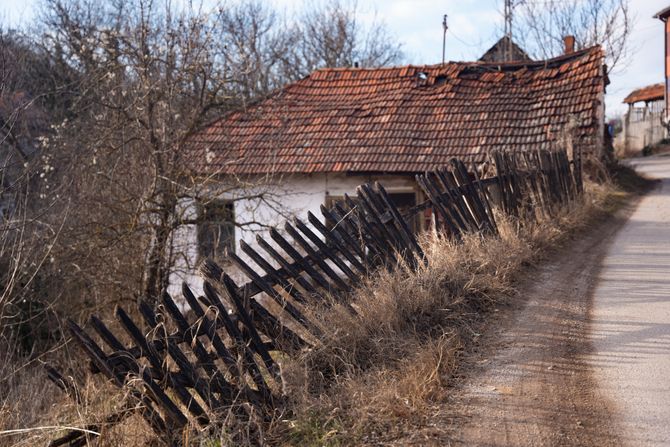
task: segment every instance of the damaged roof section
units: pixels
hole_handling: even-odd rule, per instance
[[[547,61],[510,63],[458,62],[428,66],[412,66],[372,69],[322,69],[241,111],[228,114],[197,133],[190,141],[186,155],[191,169],[197,173],[250,174],[275,173],[358,172],[417,173],[443,166],[456,155],[482,161],[490,150],[550,149],[557,146],[567,126],[572,126],[581,145],[595,144],[600,131],[599,116],[606,78],[603,68],[603,53],[599,46]]]

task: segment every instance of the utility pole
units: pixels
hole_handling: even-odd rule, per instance
[[[512,8],[513,10],[512,0],[504,0],[504,35],[508,38],[505,46],[504,57],[505,61],[509,61],[512,56]]]
[[[446,34],[448,29],[447,20],[447,15],[446,13],[443,17],[443,23],[442,21],[443,31],[443,35],[442,56],[442,64],[446,63],[445,62],[446,44]]]

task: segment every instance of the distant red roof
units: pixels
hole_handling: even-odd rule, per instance
[[[222,172],[238,174],[340,172],[420,172],[444,165],[455,155],[484,159],[486,152],[493,149],[516,150],[554,147],[569,122],[576,123],[581,145],[593,145],[602,129],[598,119],[604,90],[603,53],[599,46],[547,61],[507,63],[458,62],[429,66],[412,66],[372,69],[321,69],[242,111],[228,114],[197,133],[190,141],[187,155],[191,169],[200,173]]]
[[[644,102],[659,100],[664,99],[665,83],[660,83],[641,88],[633,91],[625,98],[623,102],[628,104],[632,104],[637,102],[646,101]]]

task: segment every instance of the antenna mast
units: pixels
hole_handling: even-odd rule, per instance
[[[442,64],[446,63],[445,62],[446,44],[446,34],[448,29],[447,20],[447,14],[444,14],[442,23],[443,29],[443,35],[442,56]]]
[[[504,35],[507,39],[506,44],[504,48],[504,57],[506,61],[512,60],[512,33],[513,11],[513,0],[504,0]]]

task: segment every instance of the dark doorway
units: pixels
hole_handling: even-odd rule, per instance
[[[403,215],[412,208],[416,206],[417,202],[415,192],[408,192],[394,193],[390,192],[389,196],[394,205],[398,208],[399,212]],[[420,228],[419,223],[419,217],[418,215],[408,220],[408,224],[410,225],[410,229],[416,234]]]

